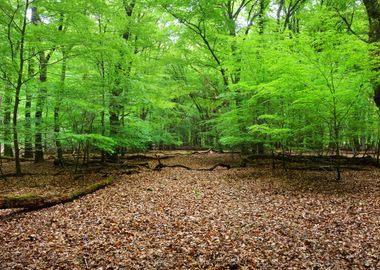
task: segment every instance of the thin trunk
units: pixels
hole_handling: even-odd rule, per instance
[[[105,136],[105,90],[103,86],[102,99],[102,107],[101,120],[102,132],[102,136]],[[103,164],[104,163],[106,158],[106,154],[104,150],[102,150],[101,155],[101,159]]]
[[[34,155],[33,150],[33,145],[31,125],[31,117],[32,97],[32,93],[29,85],[26,85],[25,94],[25,123],[24,127],[25,133],[25,140],[24,142],[25,146],[24,157],[29,158],[33,158]],[[35,48],[30,48],[30,56],[28,62],[28,75],[30,79],[34,80],[35,68],[35,62],[33,57],[32,57],[35,53]],[[33,7],[31,10],[31,21],[35,26],[38,22],[38,17],[37,8]]]
[[[41,124],[42,126],[43,109],[45,104],[46,94],[46,89],[44,84],[47,80],[47,61],[44,52],[40,52],[40,85],[37,100],[35,118],[36,131],[35,136],[35,163],[44,162],[44,156],[42,136],[42,129]]]
[[[32,141],[31,120],[31,113],[32,99],[32,95],[30,87],[27,84],[25,91],[26,98],[25,101],[25,127],[24,125],[25,131],[25,143],[24,141],[25,146],[24,157],[27,158],[33,158],[33,146]],[[29,76],[34,73],[31,61],[30,59],[29,66]]]
[[[276,16],[278,31],[281,29],[281,14],[283,10],[284,2],[286,1],[282,0],[281,0],[278,7],[277,11]]]
[[[60,109],[59,105],[56,105],[55,109],[54,107],[54,124],[55,142],[57,154],[57,160],[60,165],[64,164],[63,163],[63,153],[61,143],[59,138],[60,130],[60,123],[59,119]]]
[[[57,155],[57,159],[59,164],[62,165],[63,163],[63,154],[61,142],[59,138],[60,130],[60,111],[61,101],[64,90],[64,84],[65,82],[67,65],[66,60],[66,55],[64,50],[62,54],[63,59],[61,69],[60,84],[57,95],[56,100],[56,104],[54,110],[54,126],[55,140]]]
[[[23,73],[25,61],[24,56],[25,37],[27,24],[27,13],[29,6],[29,0],[25,0],[25,7],[23,17],[23,22],[20,34],[19,64],[18,75],[17,83],[15,89],[15,94],[13,114],[13,135],[15,155],[15,160],[16,176],[21,176],[22,175],[20,159],[20,153],[18,137],[18,132],[17,128],[18,120],[18,112],[20,100],[20,93],[23,82]]]
[[[82,162],[82,166],[84,166],[88,165],[89,155],[89,142],[87,139],[84,143],[83,155]]]
[[[77,174],[78,172],[79,164],[80,154],[81,148],[80,143],[79,143],[77,148],[75,152],[76,153],[75,162],[75,167],[74,174]]]
[[[337,142],[336,149],[336,154],[337,160],[336,165],[337,177],[337,181],[340,181],[341,179],[341,163],[340,148],[338,143]]]
[[[268,5],[268,1],[266,0],[262,0],[260,1],[259,18],[258,25],[259,29],[259,33],[261,36],[264,32],[265,20],[265,12]]]
[[[3,129],[4,127],[4,156],[11,157],[13,157],[12,140],[11,116],[12,104],[12,99],[11,92],[9,88],[7,88],[5,93],[4,104]]]
[[[380,165],[380,138],[378,141],[377,150],[376,161],[378,168]]]
[[[102,55],[102,60],[98,63],[98,67],[101,78],[102,99],[101,104],[102,104],[101,118],[101,132],[102,136],[106,135],[105,119],[106,101],[106,93],[105,70],[105,64]],[[101,34],[106,31],[105,30],[102,23],[101,17],[98,18],[99,34]],[[106,152],[103,150],[101,150],[101,161],[103,164],[106,160]]]
[[[121,126],[124,131],[125,125],[125,116],[124,107],[123,109],[121,119]],[[120,153],[122,157],[124,157],[126,153],[126,149],[127,150],[125,146],[123,146],[122,148],[121,146]]]
[[[281,144],[282,154],[283,157],[282,164],[284,171],[286,172],[288,171],[287,167],[286,158],[285,146],[284,148],[283,144]]]
[[[120,99],[119,101],[121,94],[121,90],[117,90],[112,91],[110,103],[110,114],[109,118],[110,124],[110,136],[116,138],[117,138],[119,132],[120,126],[120,121],[119,116],[121,108]],[[118,145],[114,152],[110,157],[112,161],[118,161],[119,147]]]
[[[337,181],[340,181],[341,179],[341,164],[340,145],[340,136],[338,120],[337,109],[337,103],[335,95],[333,98],[333,125],[334,139],[335,145],[336,163]]]
[[[43,138],[42,131],[43,131],[42,127],[43,111],[45,104],[47,93],[45,82],[47,81],[47,66],[50,59],[52,55],[55,50],[55,47],[47,54],[45,54],[45,51],[40,51],[39,56],[40,74],[39,79],[40,83],[37,98],[35,118],[35,125],[36,129],[35,138],[35,163],[44,162],[44,154],[42,138]],[[39,24],[41,21],[36,7],[32,8],[35,19],[32,20],[34,24]],[[62,31],[62,25],[60,24],[58,28],[59,31]]]

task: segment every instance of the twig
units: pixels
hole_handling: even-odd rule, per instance
[[[86,269],[89,269],[89,266],[88,265],[86,256],[83,256],[83,259],[85,263],[86,267]]]

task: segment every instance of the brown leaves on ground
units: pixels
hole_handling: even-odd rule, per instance
[[[292,172],[272,171],[269,166],[226,170],[221,168],[211,172],[190,171],[179,168],[122,176],[114,185],[70,203],[32,212],[20,212],[0,211],[0,269],[380,269],[380,171],[376,169],[358,172],[350,171],[343,174],[344,180],[339,183],[333,182],[334,174],[322,172]],[[234,157],[212,154],[165,159],[166,164],[182,163],[192,167],[207,167],[219,162],[231,162]]]

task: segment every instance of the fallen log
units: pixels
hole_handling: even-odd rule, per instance
[[[187,170],[196,171],[212,171],[216,169],[218,167],[223,167],[227,169],[230,169],[231,167],[230,165],[221,163],[211,166],[213,167],[207,168],[201,168],[197,169],[193,168],[180,164],[171,165],[167,165],[160,163],[153,169],[155,171],[159,171],[163,169],[164,168],[183,168]]]
[[[6,195],[0,196],[0,209],[22,208],[31,209],[37,209],[49,207],[58,204],[70,202],[78,198],[94,192],[107,186],[111,185],[113,182],[113,178],[109,178],[102,181],[95,183],[84,188],[73,192],[66,195],[62,195],[57,197],[47,196],[40,196],[30,193],[19,195]]]
[[[141,154],[137,154],[135,155],[129,155],[124,157],[120,157],[121,160],[139,161],[147,161],[154,160],[158,159],[156,157],[157,153],[155,156]],[[160,154],[160,159],[167,159],[175,157],[173,156],[175,155],[170,155]]]
[[[272,160],[283,161],[291,163],[316,164],[323,165],[333,165],[337,162],[338,158],[337,156],[313,156],[291,155],[250,155],[243,158],[246,162],[257,160]],[[342,165],[361,165],[365,166],[367,165],[372,166],[376,166],[376,159],[369,156],[361,157],[351,157],[339,156],[339,160]]]
[[[158,152],[154,154],[156,155],[158,155],[162,158],[161,159],[167,158],[171,158],[177,156],[186,156],[200,154],[205,154],[217,152],[218,151],[213,150],[210,148],[206,150],[197,150],[188,152],[188,150],[182,149],[178,149],[174,151],[178,151],[169,155],[168,155],[162,152]],[[184,151],[182,152],[178,152],[179,151]]]
[[[194,151],[189,154],[189,155],[198,154],[206,154],[214,152],[210,147],[209,149],[202,151]]]
[[[138,163],[133,163],[135,164],[125,163],[120,166],[121,169],[133,169],[138,168],[138,169],[142,167],[149,169],[150,169],[149,163],[147,162],[140,163],[142,162]]]
[[[31,173],[33,172],[27,173],[29,172],[23,173],[22,172],[21,177],[26,176],[57,176],[65,173],[65,171],[63,170],[52,173]],[[15,173],[8,173],[0,175],[3,177],[20,177]]]
[[[0,160],[1,159],[2,160],[12,161],[15,161],[15,158],[13,157],[1,156]],[[32,162],[35,160],[32,158],[28,158],[20,157],[19,160],[21,162],[25,162],[29,161]]]
[[[336,171],[336,168],[333,166],[297,166],[295,167],[291,166],[286,168],[289,170],[302,171]],[[348,166],[341,166],[340,168],[345,170],[362,171],[369,171],[369,169],[355,166],[356,167]]]

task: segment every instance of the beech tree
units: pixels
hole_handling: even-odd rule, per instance
[[[350,149],[355,156],[361,150],[379,150],[379,115],[373,101],[379,106],[379,2],[374,0],[350,1],[265,0],[161,1],[120,0],[112,1],[12,1],[0,2],[0,15],[1,141],[4,155],[15,157],[17,175],[21,174],[20,155],[42,163],[47,153],[55,156],[57,163],[64,165],[64,153],[75,152],[77,161],[88,162],[91,153],[100,153],[103,161],[117,162],[120,156],[129,151],[182,146],[215,148],[219,150],[230,149],[263,154],[282,155],[307,152],[337,156],[336,166],[338,179],[341,149]]]
[[[379,73],[380,69],[379,65],[380,49],[380,2],[377,0],[363,0],[365,6],[367,11],[369,27],[368,34],[369,39],[368,40],[373,46],[371,51],[373,60],[374,60],[374,64],[373,70],[375,74],[374,75],[372,80],[374,91],[374,98],[376,105],[380,108],[380,79]]]
[[[28,23],[27,18],[27,13],[30,6],[30,0],[26,0],[22,3],[18,2],[14,7],[12,1],[9,5],[5,3],[1,5],[1,12],[6,28],[2,28],[7,41],[7,50],[5,53],[5,66],[2,66],[2,79],[6,81],[6,82],[13,87],[6,89],[6,92],[14,89],[14,98],[12,122],[13,141],[16,169],[16,173],[19,177],[21,175],[20,152],[18,130],[18,119],[20,98],[21,88],[26,81],[27,80],[24,75],[24,70],[27,59],[25,47]],[[9,121],[9,112],[6,112],[6,117]]]

